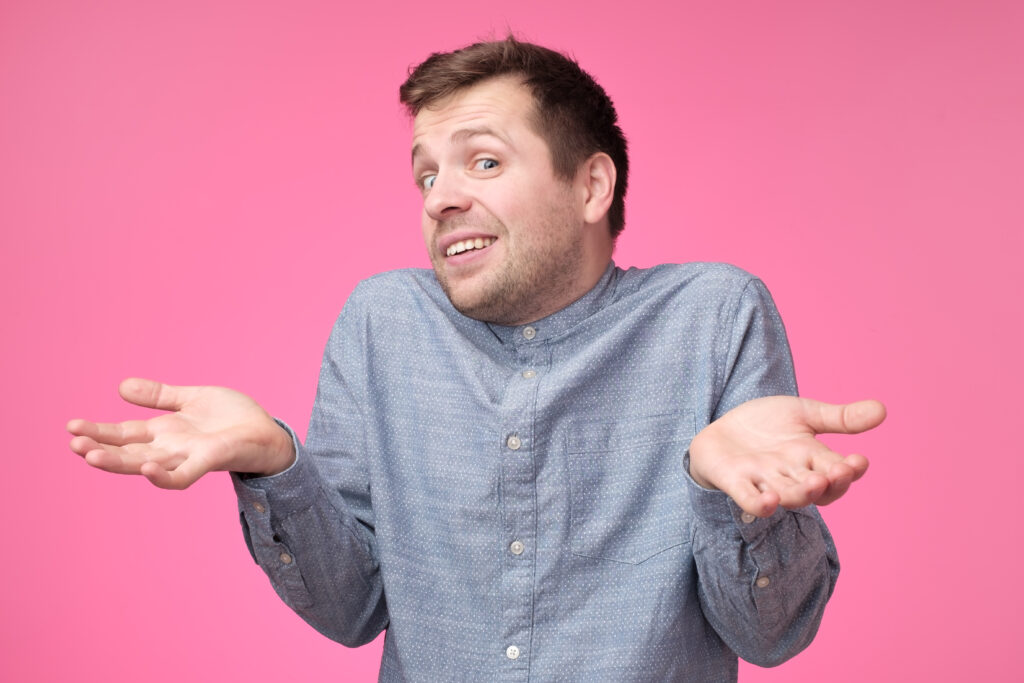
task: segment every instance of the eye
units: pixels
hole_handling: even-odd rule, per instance
[[[433,174],[422,177],[420,182],[423,189],[428,190],[432,187],[435,182],[437,177],[436,174]]]
[[[499,166],[499,162],[497,160],[488,158],[484,158],[479,160],[475,162],[475,168],[479,170],[491,170]]]

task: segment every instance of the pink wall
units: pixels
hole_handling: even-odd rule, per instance
[[[4,444],[2,561],[0,565],[0,680],[20,681],[375,680],[380,644],[349,651],[317,635],[281,604],[243,547],[227,476],[213,476],[181,494],[91,470],[69,451],[63,425],[70,416],[115,419],[137,414],[116,399],[115,386],[126,374],[239,387],[304,432],[325,336],[353,283],[378,270],[426,264],[418,231],[418,200],[408,169],[408,126],[394,98],[407,65],[510,26],[526,38],[573,52],[618,102],[634,161],[628,225],[616,257],[621,266],[692,260],[729,260],[763,276],[788,323],[803,393],[832,401],[877,396],[889,404],[891,418],[876,434],[836,442],[874,458],[868,477],[825,514],[838,542],[845,569],[817,640],[805,654],[773,671],[743,666],[743,681],[1019,681],[1021,589],[1021,275],[1024,174],[1024,13],[1020,2],[697,2],[625,3],[569,1],[360,3],[357,11],[333,1],[0,2],[0,295]]]

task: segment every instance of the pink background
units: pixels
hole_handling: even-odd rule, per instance
[[[807,652],[774,671],[742,666],[743,681],[1020,681],[1021,611],[1021,276],[1024,179],[1024,2],[970,2],[514,2],[321,2],[0,1],[0,312],[2,316],[3,538],[0,568],[0,681],[375,680],[381,642],[350,651],[318,635],[281,604],[243,546],[227,476],[213,475],[182,494],[92,470],[69,451],[63,425],[71,416],[115,420],[138,414],[115,396],[118,379],[128,375],[237,387],[304,432],[326,334],[355,282],[382,269],[426,265],[408,160],[409,126],[395,99],[407,67],[430,54],[513,28],[524,38],[574,53],[617,101],[634,160],[626,228],[615,258],[621,266],[692,260],[728,260],[763,276],[787,322],[803,394],[838,401],[874,396],[888,403],[891,418],[875,434],[832,441],[873,458],[870,474],[843,500],[825,510],[845,567],[819,636]]]

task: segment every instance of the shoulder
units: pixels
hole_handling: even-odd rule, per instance
[[[415,315],[419,315],[427,311],[437,312],[448,304],[447,300],[431,269],[408,268],[378,273],[359,282],[349,295],[338,319],[353,317],[393,317],[404,318]]]
[[[459,324],[459,316],[438,283],[432,270],[409,268],[379,273],[359,282],[349,295],[336,321],[335,331],[342,329],[359,330],[364,334],[371,334],[376,338],[400,334],[407,335],[440,330],[448,326]]]
[[[343,349],[367,348],[371,339],[397,340],[405,336],[401,332],[418,329],[418,321],[437,315],[435,288],[440,297],[444,296],[431,271],[423,269],[402,269],[379,273],[359,282],[349,294],[333,325],[328,343],[328,353],[337,353]]]
[[[765,316],[776,318],[778,314],[771,296],[759,278],[743,269],[724,263],[696,263],[666,264],[647,269],[631,269],[621,272],[616,291],[616,308],[620,314],[624,311],[638,311],[657,316],[661,324],[666,324],[688,338],[701,338],[711,335],[726,334],[737,326],[745,326],[751,318]]]
[[[731,264],[712,262],[693,262],[680,264],[664,264],[645,269],[631,268],[622,272],[618,290],[622,295],[648,297],[707,303],[713,301],[736,301],[752,283],[762,287],[759,278],[744,270]]]
[[[353,290],[345,306],[353,304],[376,304],[386,301],[394,303],[413,303],[424,297],[433,300],[437,294],[443,296],[432,270],[420,268],[407,268],[378,273],[359,282]]]

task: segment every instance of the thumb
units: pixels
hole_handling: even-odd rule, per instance
[[[878,400],[864,400],[846,404],[830,404],[802,397],[801,401],[805,422],[816,433],[839,433],[854,434],[869,430],[879,425],[886,418],[886,407]]]
[[[146,407],[172,411],[180,410],[186,402],[196,394],[196,387],[184,387],[164,384],[153,380],[138,378],[129,378],[122,381],[119,387],[119,393],[124,400],[134,404]]]

